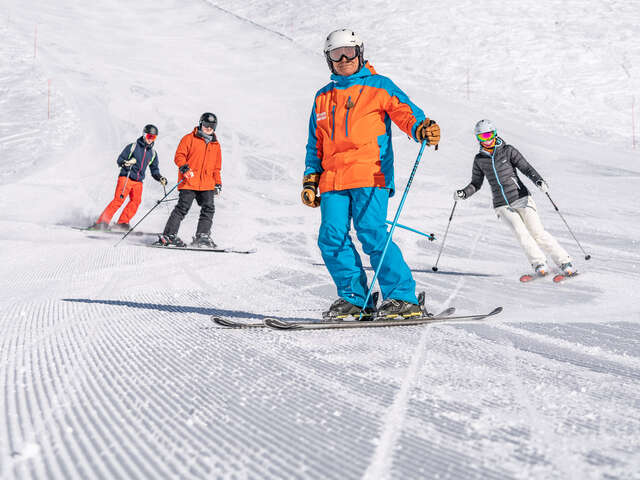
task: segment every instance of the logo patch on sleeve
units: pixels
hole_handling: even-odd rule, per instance
[[[326,119],[327,117],[327,113],[323,111],[324,112],[316,112],[316,121],[320,121]]]

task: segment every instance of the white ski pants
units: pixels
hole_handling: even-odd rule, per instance
[[[549,255],[554,262],[559,266],[564,263],[571,261],[570,257],[566,250],[562,248],[554,237],[545,230],[538,215],[536,205],[531,196],[527,196],[526,206],[520,208],[516,208],[505,206],[498,207],[495,209],[497,216],[513,230],[530,263],[533,267],[546,262],[546,257],[544,252]]]

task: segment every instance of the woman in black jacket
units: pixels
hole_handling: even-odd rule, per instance
[[[571,275],[576,273],[568,253],[544,228],[540,220],[535,203],[528,190],[518,176],[518,170],[531,180],[543,192],[548,192],[548,185],[516,148],[504,142],[497,134],[497,130],[490,120],[480,120],[475,127],[476,137],[480,144],[480,150],[474,158],[471,181],[464,189],[454,191],[454,201],[468,198],[481,188],[485,176],[491,187],[493,199],[493,206],[498,217],[504,221],[514,232],[537,275],[543,276],[549,273],[545,253],[548,254],[564,274]]]

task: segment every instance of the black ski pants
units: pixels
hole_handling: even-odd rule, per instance
[[[194,199],[201,208],[196,234],[202,233],[209,234],[211,233],[212,222],[215,211],[214,200],[214,190],[200,191],[184,189],[179,191],[179,199],[168,220],[163,233],[165,235],[173,235],[177,234],[182,221],[189,211]]]

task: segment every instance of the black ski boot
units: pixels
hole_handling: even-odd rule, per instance
[[[422,308],[419,304],[415,304],[400,300],[392,299],[386,299],[379,307],[375,314],[375,320],[388,319],[397,319],[418,317],[422,317],[424,313]]]
[[[156,246],[173,247],[180,247],[178,248],[186,247],[186,244],[175,234],[165,235],[163,234],[158,236],[158,240],[152,244]]]
[[[193,241],[191,245],[192,247],[203,248],[216,248],[217,246],[211,238],[210,234],[204,233],[197,233],[195,237],[193,237]]]
[[[359,319],[360,315],[363,310],[362,308],[349,302],[343,298],[339,298],[333,302],[328,311],[323,312],[322,316],[324,320],[337,320],[346,318],[350,316]],[[371,295],[373,307],[365,308],[362,317],[363,320],[371,320],[378,300],[378,292],[374,292],[372,296]]]
[[[104,222],[98,222],[87,228],[87,230],[96,231],[105,231],[109,230],[109,224],[108,224]]]
[[[131,228],[129,223],[118,223],[112,227],[112,230],[117,231],[121,231],[125,232],[130,230]]]

